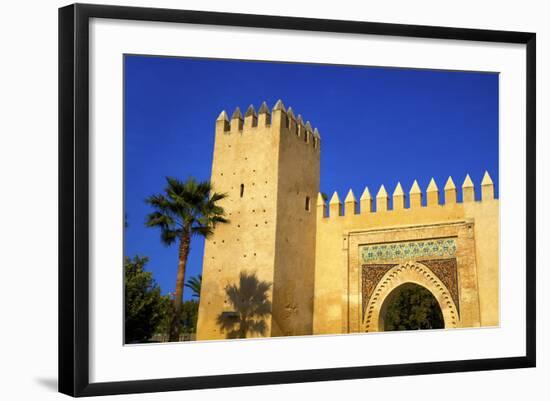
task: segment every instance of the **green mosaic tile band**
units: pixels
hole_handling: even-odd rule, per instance
[[[456,240],[453,238],[447,238],[445,239],[440,239],[394,243],[366,245],[360,247],[360,254],[363,264],[375,262],[386,261],[431,257],[446,258],[455,257],[456,253]]]

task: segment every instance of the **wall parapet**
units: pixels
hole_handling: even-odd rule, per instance
[[[236,107],[230,119],[225,110],[221,112],[216,120],[216,134],[222,134],[226,135],[237,134],[253,134],[259,132],[258,128],[262,129],[269,128],[279,128],[280,131],[293,135],[301,141],[309,145],[318,151],[320,150],[321,138],[318,128],[313,128],[310,122],[304,120],[300,114],[296,115],[291,107],[286,108],[281,100],[278,100],[271,111],[264,100],[257,112],[252,104],[248,106],[244,118],[239,107]]]
[[[420,188],[416,179],[414,180],[407,197],[400,182],[397,183],[392,195],[392,207],[390,208],[389,196],[384,185],[381,186],[374,199],[371,195],[369,188],[365,188],[360,198],[359,207],[352,189],[349,190],[343,204],[340,200],[338,193],[334,192],[327,207],[326,200],[319,193],[317,204],[318,216],[322,218],[356,215],[363,215],[380,212],[390,212],[400,210],[440,207],[458,203],[457,196],[457,189],[452,178],[449,176],[443,189],[441,203],[440,199],[440,191],[433,177],[424,193]],[[481,201],[475,201],[475,186],[468,173],[461,187],[463,200],[459,203],[482,202],[495,200],[494,191],[494,183],[486,170],[480,185]],[[422,204],[425,197],[425,205]]]

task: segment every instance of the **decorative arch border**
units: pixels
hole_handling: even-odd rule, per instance
[[[384,302],[393,290],[404,284],[411,283],[417,284],[424,287],[430,291],[436,299],[441,309],[444,318],[445,328],[454,328],[458,327],[459,321],[458,309],[449,290],[433,271],[423,264],[418,262],[408,262],[394,266],[386,273],[378,283],[373,292],[366,307],[362,321],[363,332],[375,332],[379,331],[380,315]]]

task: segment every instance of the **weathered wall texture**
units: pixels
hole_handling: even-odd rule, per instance
[[[233,312],[224,290],[228,284],[237,284],[240,271],[255,273],[259,279],[272,283],[270,296],[273,306],[271,318],[266,319],[268,336],[307,334],[312,332],[313,287],[315,248],[315,208],[312,200],[319,190],[319,166],[320,136],[296,117],[279,102],[271,112],[264,104],[257,115],[253,108],[248,109],[245,118],[237,109],[229,122],[224,111],[217,120],[214,153],[211,179],[215,190],[230,195],[221,203],[231,223],[218,226],[213,237],[206,241],[203,263],[203,278],[197,335],[197,340],[225,338],[216,321],[221,312]],[[310,208],[306,211],[306,198],[310,199]]]
[[[244,118],[237,108],[230,121],[223,111],[216,122],[215,144],[211,179],[215,190],[230,195],[221,204],[227,212],[230,223],[216,227],[214,236],[206,242],[203,263],[203,278],[197,335],[198,340],[226,338],[216,320],[221,313],[234,311],[225,294],[225,286],[238,283],[240,272],[247,271],[272,284],[269,296],[272,303],[272,313],[266,320],[266,336],[279,336],[380,331],[383,327],[384,311],[388,302],[402,285],[416,283],[430,290],[441,306],[446,327],[494,326],[499,324],[499,206],[490,177],[486,174],[481,184],[481,200],[476,200],[474,185],[468,175],[462,185],[462,201],[457,203],[457,188],[450,177],[441,193],[433,179],[424,194],[415,181],[407,195],[399,183],[392,194],[391,208],[386,189],[382,186],[374,199],[366,188],[358,203],[351,189],[342,203],[335,192],[327,205],[319,193],[321,143],[319,133],[279,101],[271,112],[264,103],[257,114],[251,105]]]

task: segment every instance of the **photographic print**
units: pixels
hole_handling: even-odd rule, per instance
[[[322,335],[339,335],[393,331],[461,329],[499,326],[499,73],[438,70],[137,55],[124,55],[124,344]]]

